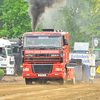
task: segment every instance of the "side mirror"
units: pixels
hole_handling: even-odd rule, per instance
[[[2,49],[2,55],[0,56],[5,57],[6,57],[6,54],[5,49]]]
[[[68,39],[65,39],[65,45],[68,45]]]

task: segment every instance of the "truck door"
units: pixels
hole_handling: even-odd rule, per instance
[[[62,37],[63,39],[63,63],[69,62],[67,60],[67,45],[65,45],[65,39],[67,39],[67,36],[66,35]]]
[[[7,62],[6,57],[7,59],[5,48],[0,48],[0,68],[4,69],[7,65]]]
[[[7,62],[8,66],[12,65],[14,65],[14,58],[11,48],[8,48],[6,49],[7,53]],[[15,66],[13,66],[13,67],[14,67]]]

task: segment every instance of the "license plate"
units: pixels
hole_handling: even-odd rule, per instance
[[[46,77],[48,75],[46,74],[38,74],[39,77]]]

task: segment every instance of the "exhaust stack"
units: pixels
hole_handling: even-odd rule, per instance
[[[44,15],[42,14],[46,12],[44,11],[48,8],[56,8],[62,6],[66,4],[66,0],[23,0],[29,3],[29,6],[28,11],[31,19],[32,29],[34,33],[36,30],[38,25],[40,24],[42,15]]]
[[[54,32],[54,29],[41,29],[41,32]]]

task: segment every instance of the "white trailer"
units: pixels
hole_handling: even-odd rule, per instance
[[[11,45],[10,41],[6,39],[0,39],[0,69],[4,70],[6,76],[7,75],[14,75],[14,64],[15,62],[14,57],[12,52]]]

